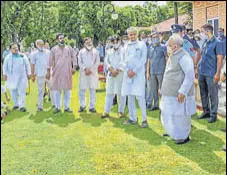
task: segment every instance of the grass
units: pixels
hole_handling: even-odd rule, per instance
[[[226,154],[221,150],[222,146],[226,144],[226,134],[219,130],[225,127],[226,123],[226,119],[219,119],[215,124],[209,124],[204,120],[197,120],[196,116],[192,116],[192,130],[191,135],[192,141],[184,145],[176,145],[171,139],[162,137],[164,131],[159,118],[159,112],[148,112],[149,129],[140,129],[138,125],[128,126],[122,126],[123,119],[118,119],[117,114],[117,106],[113,107],[110,118],[103,120],[99,118],[103,111],[105,96],[105,91],[101,89],[97,92],[97,114],[84,113],[78,114],[79,105],[78,102],[78,72],[74,77],[71,105],[71,109],[73,109],[73,114],[59,114],[54,117],[50,102],[45,102],[45,111],[36,113],[37,91],[36,84],[31,83],[31,93],[27,97],[26,101],[28,112],[23,114],[18,111],[11,111],[1,126],[1,174],[6,175],[85,175],[83,174],[91,175],[95,174],[100,175],[116,174],[117,175],[154,175],[207,175],[218,174],[222,175],[226,174]],[[142,115],[138,109],[138,116]],[[141,117],[139,117],[139,125],[141,122]],[[12,102],[8,105],[12,108]]]

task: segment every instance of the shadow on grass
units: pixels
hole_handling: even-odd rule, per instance
[[[191,160],[195,162],[203,169],[211,173],[223,173],[226,171],[225,164],[222,159],[215,154],[215,151],[221,151],[222,145],[225,145],[224,144],[221,139],[218,138],[212,135],[205,131],[196,129],[194,126],[192,129],[192,131],[190,135],[192,139],[191,141],[186,144],[182,145],[176,145],[174,141],[169,138],[165,138],[161,136],[154,131],[150,128],[143,129],[138,126],[137,124],[133,125],[125,126],[122,124],[125,119],[119,119],[111,117],[109,119],[114,125],[114,127],[120,128],[130,135],[132,135],[137,138],[139,139],[148,141],[150,145],[158,146],[162,144],[166,144],[178,154]]]
[[[36,115],[31,115],[30,119],[34,121],[34,123],[42,123],[44,120],[49,123],[58,125],[60,127],[66,127],[70,124],[80,121],[82,119],[76,118],[75,119],[75,115],[72,113],[65,113],[53,114],[53,110],[51,110],[47,111],[37,112]]]
[[[210,173],[220,174],[226,172],[226,166],[222,159],[220,157],[216,156],[215,151],[221,151],[222,145],[225,145],[224,144],[221,139],[218,138],[214,136],[203,130],[195,129],[197,128],[193,127],[190,135],[191,137],[191,141],[186,144],[182,145],[176,145],[174,142],[170,141],[167,142],[167,145],[173,149],[177,153],[195,162],[204,170],[209,172]]]
[[[106,89],[97,89],[96,91],[97,93],[101,93],[106,92]]]
[[[124,130],[124,131],[130,135],[132,135],[137,138],[148,141],[151,145],[157,146],[162,144],[165,140],[164,138],[159,135],[150,128],[140,128],[140,126],[138,124],[125,126],[123,123],[126,119],[126,118],[119,119],[117,118],[109,117],[109,119],[114,125],[114,127],[120,128]]]
[[[194,114],[196,115],[192,116],[192,120],[193,120],[203,125],[205,125],[208,127],[206,128],[212,131],[220,131],[220,129],[225,128],[226,128],[226,123],[222,121],[218,120],[214,123],[208,123],[208,120],[204,119],[198,119],[199,115],[198,114]]]
[[[12,121],[16,119],[19,119],[25,116],[28,116],[30,114],[27,112],[21,112],[18,110],[13,110],[9,111],[7,116],[4,120],[5,123]]]
[[[101,119],[101,115],[103,114],[97,113],[88,113],[90,114],[85,113],[81,113],[80,116],[82,120],[82,122],[87,123],[88,123],[92,126],[94,127],[98,127],[102,125],[102,124],[106,122],[106,120]]]

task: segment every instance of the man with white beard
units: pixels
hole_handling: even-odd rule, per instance
[[[189,54],[182,48],[183,40],[179,35],[173,34],[170,38],[168,42],[167,49],[170,54],[164,75],[161,91],[162,96],[161,105],[161,120],[164,128],[167,133],[166,136],[169,136],[175,140],[177,144],[183,144],[189,141],[189,136],[191,128],[191,116],[196,113],[196,105],[194,91],[194,85],[193,83],[195,78],[193,61]]]

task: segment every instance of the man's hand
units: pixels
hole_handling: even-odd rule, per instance
[[[150,78],[150,74],[148,72],[146,75],[146,79],[149,80]]]
[[[76,71],[73,67],[72,71],[72,75],[74,75]]]
[[[112,73],[112,77],[115,77],[119,74],[117,73],[119,72],[115,71],[110,72]]]
[[[46,79],[49,80],[50,80],[50,72],[47,72]]]
[[[4,75],[3,77],[4,81],[7,81],[7,76]]]
[[[223,74],[221,78],[221,82],[222,80],[223,84],[226,80],[226,75]]]
[[[131,70],[128,71],[128,76],[129,78],[133,78],[135,75],[135,73]]]
[[[7,102],[10,102],[10,98],[8,97],[6,98]]]
[[[35,82],[35,75],[32,75],[32,82]]]
[[[90,76],[92,72],[90,69],[86,68],[85,70],[85,74],[86,76]]]
[[[178,101],[179,103],[183,103],[185,99],[185,96],[183,94],[179,94],[178,97]]]
[[[218,73],[216,73],[213,79],[213,80],[215,84],[219,82],[220,80],[220,74]]]
[[[108,70],[112,73],[114,70],[112,66],[111,67],[110,66]]]
[[[198,69],[199,68],[195,67],[194,66],[195,78],[198,79]]]
[[[31,76],[32,75],[27,75],[28,80],[30,80]]]

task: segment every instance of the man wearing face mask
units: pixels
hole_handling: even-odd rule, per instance
[[[206,39],[203,45],[202,52],[201,60],[199,60],[199,69],[198,67],[199,73],[199,81],[200,91],[203,109],[203,114],[198,118],[200,119],[209,118],[208,122],[211,123],[215,122],[217,120],[218,100],[219,102],[218,95],[218,83],[220,79],[220,75],[222,66],[223,58],[222,44],[213,34],[213,26],[209,24],[205,24],[202,28],[203,35],[204,35]]]
[[[140,41],[143,41],[148,47],[147,37],[145,33],[143,31],[140,35]]]
[[[202,46],[204,42],[203,38],[201,37],[200,30],[198,29],[194,31],[194,38],[199,46],[201,51],[202,47]]]
[[[65,44],[64,38],[64,34],[61,33],[56,35],[56,40],[57,38],[58,45],[52,48],[51,50],[50,57],[50,61],[48,66],[47,77],[48,81],[50,78],[50,70],[52,70],[51,77],[51,90],[53,90],[55,95],[55,107],[54,114],[56,114],[60,112],[61,106],[61,94],[63,90],[64,92],[64,112],[72,113],[72,111],[69,107],[71,98],[72,82],[72,76],[75,72],[76,70],[77,62],[75,53],[71,47],[66,45]],[[73,69],[72,66],[72,62],[73,64]]]
[[[10,45],[11,52],[5,59],[3,66],[3,77],[6,82],[6,87],[10,90],[14,104],[13,110],[19,109],[20,107],[20,111],[25,112],[26,112],[25,104],[26,94],[26,89],[28,86],[28,79],[30,79],[31,73],[31,68],[27,57],[19,52],[18,46],[15,42]]]
[[[125,46],[124,51],[124,72],[122,88],[122,95],[124,96],[128,96],[128,105],[130,118],[123,123],[125,125],[129,125],[138,123],[137,122],[136,111],[135,98],[138,100],[139,104],[142,114],[142,123],[141,127],[143,128],[147,128],[148,126],[146,112],[145,88],[145,66],[147,59],[147,48],[144,42],[137,41],[138,37],[138,32],[136,28],[132,27],[127,30],[129,41]]]
[[[191,116],[196,113],[196,104],[194,92],[194,78],[195,80],[193,60],[183,48],[182,49],[183,39],[179,35],[173,34],[170,38],[167,46],[170,53],[170,56],[166,68],[164,75],[161,91],[162,98],[160,106],[161,106],[161,120],[164,128],[167,133],[165,135],[169,136],[175,140],[177,144],[183,144],[189,141],[189,136],[191,128]]]
[[[84,48],[80,50],[78,58],[79,68],[80,66],[79,86],[79,91],[80,107],[79,112],[84,112],[86,109],[86,99],[85,101],[86,95],[86,90],[89,89],[90,95],[90,99],[89,110],[92,114],[96,112],[95,106],[96,100],[96,90],[98,87],[98,67],[100,63],[100,57],[97,49],[93,47],[92,39],[90,37],[86,37],[85,39],[84,37]]]
[[[226,36],[224,34],[224,29],[223,28],[219,28],[218,31],[218,40],[222,42],[223,46],[223,58],[227,57],[226,56]]]
[[[47,70],[49,62],[50,55],[50,51],[46,49],[44,49],[44,44],[43,40],[39,39],[37,40],[36,41],[36,46],[38,50],[33,56],[31,62],[32,81],[35,82],[36,77],[37,77],[38,95],[38,107],[37,111],[42,111],[43,109],[43,101],[45,90],[45,86]],[[53,102],[53,93],[51,93],[51,99]]]
[[[183,25],[173,24],[171,27],[172,30],[172,34],[178,34],[181,38],[182,36],[183,41],[183,47],[189,54],[193,59],[194,63],[196,59],[195,58],[196,52],[194,50],[193,46],[190,41],[184,38],[183,37],[185,37],[185,34],[183,30],[185,28],[181,26]],[[167,44],[168,46],[168,41]]]
[[[122,56],[120,38],[117,36],[113,36],[113,38],[111,41],[112,45],[113,43],[113,48],[108,51],[105,63],[108,69],[107,81],[106,86],[106,96],[104,114],[100,117],[103,118],[109,117],[109,114],[111,110],[113,100],[115,95],[118,95],[120,103],[119,102],[118,109],[119,116],[120,118],[124,117],[124,110],[126,102],[126,97],[121,95],[122,86],[123,76],[123,58]]]
[[[152,95],[154,99],[154,104],[152,108],[150,108],[150,111],[158,110],[159,108],[159,100],[158,93],[161,88],[162,84],[163,77],[165,69],[167,57],[167,50],[166,46],[162,46],[160,43],[159,33],[158,32],[154,32],[152,35],[153,47],[149,48],[148,53],[147,72],[147,73],[146,77],[148,82],[150,82],[151,90]]]

